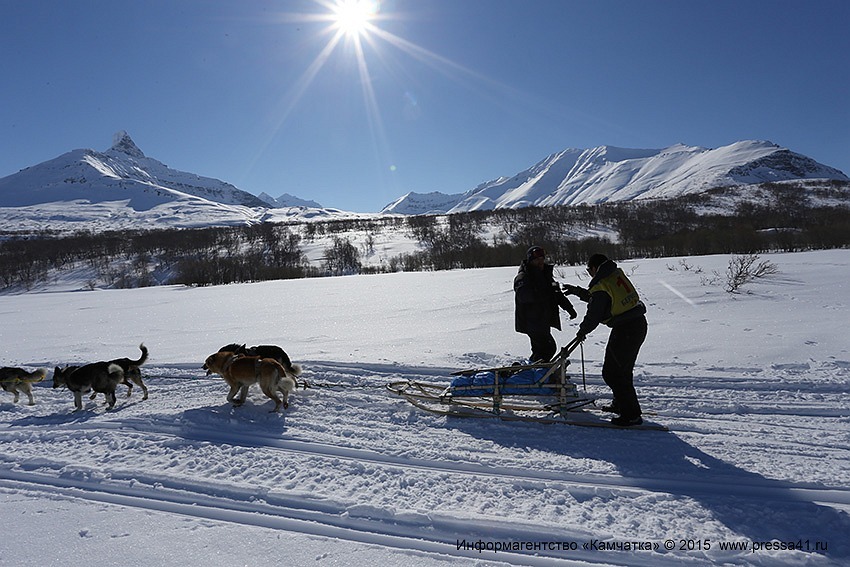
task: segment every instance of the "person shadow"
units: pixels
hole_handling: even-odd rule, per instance
[[[586,459],[611,463],[623,478],[622,483],[616,482],[610,487],[640,488],[694,501],[732,533],[724,540],[731,542],[773,542],[792,543],[804,552],[819,554],[841,563],[850,559],[850,545],[846,542],[850,529],[850,514],[843,510],[850,502],[850,490],[845,487],[830,489],[771,479],[719,459],[692,445],[674,432],[580,427],[567,425],[506,422],[458,417],[448,417],[446,427],[505,447],[551,454],[555,462],[562,456],[578,460]],[[671,534],[678,550],[680,539],[706,539],[698,534]],[[593,482],[595,477],[579,471],[574,477],[576,482]],[[718,549],[719,541],[713,541],[711,555],[724,552]],[[564,480],[570,482],[572,475],[565,471]],[[746,440],[741,441],[741,450],[746,451]],[[609,481],[603,474],[598,480]]]

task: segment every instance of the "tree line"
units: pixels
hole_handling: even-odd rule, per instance
[[[600,252],[614,258],[688,256],[722,253],[741,254],[835,248],[850,245],[850,183],[832,182],[804,188],[786,184],[763,184],[746,198],[740,198],[739,188],[722,188],[674,199],[637,201],[589,205],[541,207],[435,215],[260,224],[251,226],[136,231],[84,232],[71,235],[50,234],[0,235],[0,284],[7,289],[30,289],[61,271],[80,270],[90,274],[89,286],[126,288],[168,284],[213,285],[240,282],[378,272],[437,270],[519,265],[530,245],[544,246],[551,262],[570,265],[582,264],[590,254]],[[401,230],[418,245],[415,251],[392,256],[376,266],[362,260],[373,251],[375,235]],[[304,246],[314,247],[324,241],[320,262],[308,262]],[[720,204],[733,201],[737,203],[732,210]]]

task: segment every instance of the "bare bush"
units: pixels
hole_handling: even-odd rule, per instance
[[[746,254],[744,255],[736,255],[731,258],[726,270],[725,285],[725,291],[732,293],[737,293],[743,285],[747,284],[759,279],[778,273],[778,267],[774,264],[766,260],[761,260],[758,254]]]

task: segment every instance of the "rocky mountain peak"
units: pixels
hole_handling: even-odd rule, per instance
[[[113,144],[110,149],[113,151],[120,152],[136,158],[145,158],[144,154],[133,141],[127,132],[123,130],[119,130],[113,137]]]

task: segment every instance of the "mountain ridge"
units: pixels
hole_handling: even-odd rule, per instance
[[[381,216],[390,215],[436,214],[518,207],[589,204],[651,198],[668,198],[722,186],[784,180],[822,178],[850,181],[844,173],[766,141],[741,141],[714,150],[678,144],[662,149],[632,149],[607,146],[585,149],[565,149],[550,155],[515,176],[495,178],[461,194],[427,193],[407,193],[377,213],[354,213],[323,207],[317,203],[285,193],[278,198],[248,193],[225,181],[173,169],[144,153],[124,130],[115,133],[112,146],[104,152],[79,148],[0,179],[0,230],[12,232],[92,230],[96,231],[135,228],[186,228]]]
[[[125,132],[119,132],[112,147],[103,152],[87,149],[77,149],[0,179],[0,207],[23,207],[55,202],[89,201],[90,203],[127,200],[131,207],[143,210],[170,202],[198,198],[223,204],[251,207],[265,206],[259,198],[223,181],[173,169],[155,159],[146,156]]]
[[[595,204],[613,201],[676,197],[722,186],[816,178],[850,180],[843,172],[767,141],[747,140],[714,149],[677,144],[663,149],[633,149],[604,146],[587,149],[568,149],[554,153],[512,177],[502,177],[486,182],[467,192],[453,195],[436,192],[425,194],[409,193],[386,206],[382,213],[413,214],[435,214],[536,206]]]

